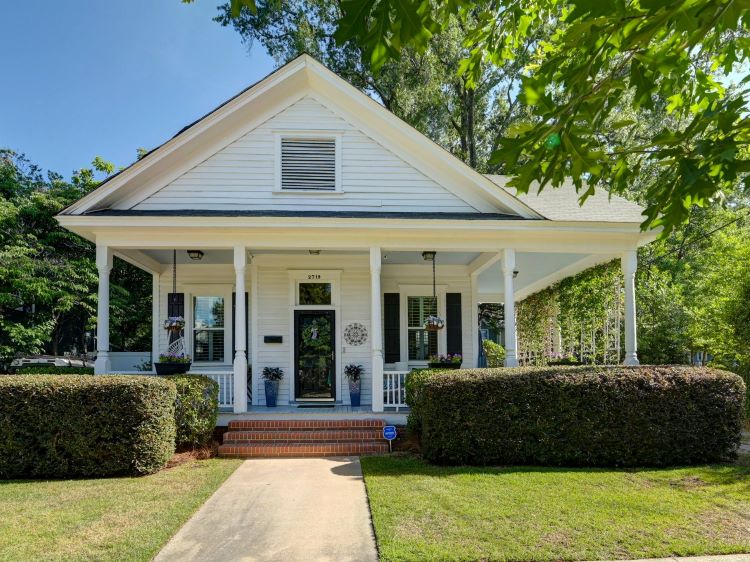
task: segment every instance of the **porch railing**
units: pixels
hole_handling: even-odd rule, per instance
[[[383,375],[384,393],[384,407],[393,407],[398,412],[401,407],[406,407],[405,384],[409,371],[384,371]]]
[[[218,404],[219,408],[233,407],[234,403],[234,395],[233,374],[231,371],[213,372],[209,372],[201,371],[200,373],[210,378],[219,384]]]

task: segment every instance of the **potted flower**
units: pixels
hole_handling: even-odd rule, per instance
[[[275,407],[277,399],[279,382],[283,379],[284,374],[282,369],[277,367],[265,367],[262,372],[262,376],[264,380],[266,403],[266,407]]]
[[[157,364],[155,362],[155,368],[158,375],[167,375],[180,374],[188,372],[192,364],[190,355],[168,353],[160,354]]]
[[[461,354],[447,354],[445,355],[442,354],[438,355],[431,355],[428,360],[428,368],[451,369],[460,369],[463,359]]]
[[[360,407],[360,388],[361,376],[364,371],[363,365],[350,364],[345,367],[344,371],[349,383],[350,401],[352,407]]]

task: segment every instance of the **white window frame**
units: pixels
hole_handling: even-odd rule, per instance
[[[315,196],[324,195],[339,195],[343,193],[342,180],[342,131],[322,130],[277,130],[273,132],[274,134],[274,151],[275,155],[274,178],[274,185],[273,192],[275,195],[288,194],[292,194],[298,196],[302,194]],[[282,189],[281,145],[284,138],[304,138],[327,139],[334,140],[335,144],[335,190],[296,189]]]
[[[399,285],[399,291],[400,297],[399,301],[401,354],[401,362],[407,362],[410,368],[420,368],[427,367],[428,361],[409,360],[408,355],[408,297],[419,297],[432,296],[433,292],[433,285]],[[448,285],[436,285],[435,289],[438,302],[437,310],[440,317],[444,319],[446,315],[446,296]],[[437,346],[437,354],[444,354],[447,346],[446,331],[443,329],[438,331]]]
[[[195,329],[194,308],[194,297],[216,296],[215,297],[224,297],[224,360],[220,362],[193,362],[191,369],[196,371],[196,367],[212,367],[233,365],[233,352],[232,345],[234,326],[234,320],[232,312],[232,295],[233,285],[215,284],[217,285],[184,285],[184,292],[186,301],[185,305],[187,317],[186,343],[192,358],[194,350],[194,333]]]

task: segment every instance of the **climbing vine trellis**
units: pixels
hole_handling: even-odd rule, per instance
[[[518,357],[522,365],[543,365],[551,360],[571,356],[580,361],[593,364],[618,363],[621,358],[623,291],[619,263],[612,262],[589,269],[527,298],[517,304]]]

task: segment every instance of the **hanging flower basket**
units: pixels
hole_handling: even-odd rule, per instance
[[[438,316],[430,316],[425,320],[424,329],[432,332],[437,332],[445,327],[445,321]]]
[[[163,328],[169,332],[181,332],[185,327],[185,320],[181,315],[176,317],[170,317],[164,321]]]

